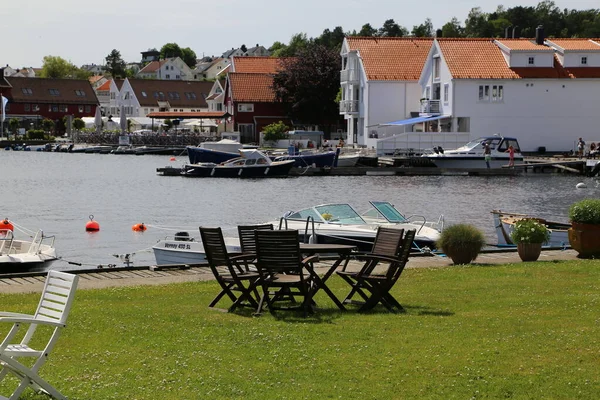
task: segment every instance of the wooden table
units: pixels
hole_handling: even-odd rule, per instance
[[[308,256],[319,254],[334,254],[338,256],[334,261],[323,276],[324,277],[319,277],[313,269],[309,271],[315,283],[315,287],[312,296],[313,296],[317,293],[319,289],[323,289],[325,292],[341,310],[346,310],[345,306],[339,300],[327,286],[326,283],[327,279],[332,275],[342,262],[348,259],[348,255],[354,250],[356,249],[356,246],[339,244],[306,244],[300,243],[300,251],[304,254]]]

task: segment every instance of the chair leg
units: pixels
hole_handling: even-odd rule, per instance
[[[233,302],[237,301],[237,296],[236,296],[232,293],[231,288],[235,285],[232,283],[228,284],[222,283],[224,282],[219,282],[221,285],[222,289],[220,293],[213,299],[209,305],[209,308],[213,308],[222,298],[226,293],[231,300]]]

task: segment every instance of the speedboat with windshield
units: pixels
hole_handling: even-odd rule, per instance
[[[350,205],[346,203],[326,204],[314,206],[297,211],[289,211],[274,225],[282,229],[298,229],[302,241],[310,243],[337,244],[348,244],[357,246],[360,250],[371,251],[378,227],[383,226],[407,230],[416,229],[416,234],[413,246],[418,249],[434,249],[443,227],[443,216],[434,224],[427,222],[425,218],[420,216],[406,217],[396,209],[389,202],[370,202],[372,208],[361,214]]]
[[[54,244],[55,237],[45,235],[41,229],[36,232],[27,230],[6,219],[0,222],[0,274],[16,272],[24,272],[35,270],[47,269],[51,263],[58,259]],[[32,239],[26,240],[15,237],[13,230],[18,229]]]
[[[523,156],[516,138],[495,135],[487,137],[480,137],[458,148],[451,150],[446,150],[438,146],[433,148],[431,152],[422,155],[428,159],[439,168],[456,168],[475,169],[488,168],[485,158],[484,151],[484,145],[488,144],[491,152],[489,163],[489,168],[501,168],[508,165],[510,158],[508,150],[511,145],[514,150],[514,162],[518,164],[523,162]]]

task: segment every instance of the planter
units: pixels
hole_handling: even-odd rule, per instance
[[[522,261],[526,262],[535,261],[538,259],[541,253],[542,243],[518,243],[517,246],[518,253]]]
[[[571,227],[568,231],[570,246],[579,253],[578,257],[583,258],[600,258],[600,224],[586,224],[573,222]]]
[[[443,249],[447,256],[451,258],[454,264],[468,264],[475,260],[479,253],[479,249],[464,248],[466,247],[456,248],[451,248],[453,247],[447,249]]]

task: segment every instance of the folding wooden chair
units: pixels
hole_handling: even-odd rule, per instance
[[[59,337],[62,329],[66,326],[66,320],[72,305],[78,281],[78,276],[58,271],[50,271],[47,276],[41,299],[34,315],[0,312],[0,322],[13,323],[12,327],[4,340],[0,345],[0,382],[10,373],[22,381],[8,399],[17,400],[27,387],[31,386],[33,390],[44,393],[57,399],[67,399],[60,392],[39,376],[38,371],[44,365]],[[17,335],[22,325],[29,326],[23,337],[19,342]],[[25,357],[35,360],[30,368],[18,360]],[[47,330],[42,330],[33,338],[38,326],[47,326],[51,328],[50,334]],[[36,349],[30,347],[30,342],[41,346]]]
[[[257,311],[261,312],[265,300],[270,311],[298,309],[303,311],[305,316],[312,311],[312,278],[305,268],[311,267],[307,264],[319,259],[317,255],[302,259],[299,244],[299,235],[297,230],[255,230],[256,248],[256,262],[263,291]],[[293,307],[276,306],[275,303],[282,300],[288,300],[290,295],[299,295],[303,297],[303,301],[299,306]],[[272,296],[271,288],[279,289]]]
[[[257,230],[274,230],[273,224],[261,224],[259,225],[244,225],[238,226],[238,232],[241,248],[242,254],[256,254],[256,241],[254,232]]]
[[[230,298],[233,303],[227,311],[233,311],[239,306],[249,306],[255,308],[258,306],[257,300],[259,297],[256,288],[260,274],[253,272],[248,269],[248,263],[254,259],[255,255],[247,255],[243,254],[235,256],[231,256],[228,254],[221,228],[214,228],[200,227],[200,233],[207,261],[216,280],[221,287],[221,291],[212,301],[208,306],[212,308],[226,295]],[[226,273],[221,272],[223,268],[226,268]],[[239,297],[233,292],[240,292]]]

